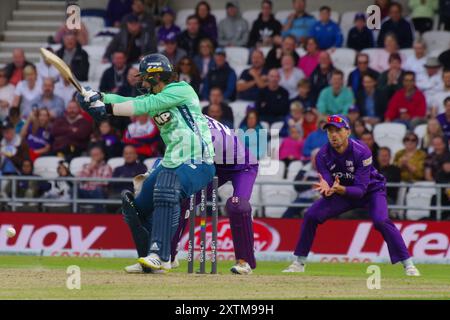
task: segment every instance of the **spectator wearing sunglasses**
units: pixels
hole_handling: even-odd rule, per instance
[[[426,153],[422,150],[418,149],[418,136],[412,132],[408,132],[405,136],[403,140],[404,148],[396,153],[394,160],[394,164],[400,168],[401,172],[401,181],[406,182],[412,182],[419,181],[424,179],[424,166],[426,157]]]

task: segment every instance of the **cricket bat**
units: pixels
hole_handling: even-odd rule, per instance
[[[44,48],[40,48],[41,55],[43,56],[44,60],[55,67],[59,72],[64,79],[72,84],[81,95],[86,96],[86,90],[82,87],[78,81],[72,73],[70,69],[64,61],[56,55],[50,51]]]

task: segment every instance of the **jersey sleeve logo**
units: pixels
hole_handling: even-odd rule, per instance
[[[160,126],[164,125],[165,124],[171,120],[172,116],[170,112],[168,111],[159,114],[153,117],[154,121]]]
[[[364,167],[368,166],[372,164],[372,157],[370,157],[364,160],[363,161],[363,165]]]

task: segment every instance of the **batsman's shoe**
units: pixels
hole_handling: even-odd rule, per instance
[[[252,270],[250,266],[247,262],[243,261],[238,261],[230,270],[231,272],[235,274],[246,275],[252,274]]]
[[[411,266],[409,266],[405,268],[405,272],[407,276],[420,276],[420,273],[418,269],[413,265]]]
[[[294,261],[291,265],[282,271],[282,272],[287,273],[300,273],[305,272],[305,265],[301,263],[298,261]]]
[[[177,258],[175,257],[174,261],[171,262],[171,268],[174,269],[178,268],[180,265],[180,264]]]
[[[143,258],[139,258],[138,261],[141,265],[142,267],[146,267],[151,269],[154,270],[165,270],[169,271],[171,268],[171,262],[169,261],[166,262],[162,261],[158,255],[154,253],[152,253],[148,256]]]
[[[164,273],[167,271],[161,270],[154,270],[147,268],[143,268],[140,263],[136,263],[136,264],[131,265],[124,268],[127,273],[131,274],[135,274],[154,273]]]

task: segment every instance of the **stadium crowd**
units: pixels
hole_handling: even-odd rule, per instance
[[[238,126],[242,129],[260,130],[278,123],[280,131],[279,159],[288,165],[295,160],[307,164],[296,176],[296,180],[312,181],[317,179],[313,158],[318,149],[327,142],[327,135],[321,128],[325,116],[333,114],[346,114],[351,124],[353,138],[362,140],[372,151],[376,167],[391,182],[435,181],[449,184],[450,156],[448,144],[450,137],[450,46],[437,56],[431,56],[421,35],[433,27],[433,16],[438,13],[444,29],[450,31],[449,1],[427,0],[410,0],[411,19],[406,19],[401,4],[387,0],[374,1],[380,6],[383,20],[379,32],[368,29],[364,12],[354,15],[354,25],[344,37],[338,23],[331,19],[332,8],[325,6],[320,7],[318,20],[307,12],[307,0],[292,0],[292,12],[284,22],[276,20],[271,0],[262,0],[258,17],[251,26],[242,16],[237,1],[225,2],[226,17],[218,22],[206,0],[197,3],[194,14],[187,16],[185,27],[175,25],[176,12],[169,7],[161,8],[157,14],[147,8],[144,0],[110,1],[107,8],[107,24],[119,28],[102,55],[102,63],[112,63],[101,76],[99,90],[127,96],[141,95],[136,88],[137,62],[144,55],[161,49],[178,71],[180,79],[190,83],[204,103],[203,112],[232,128],[235,124],[232,105],[234,101],[245,101],[248,105],[246,116]],[[74,88],[59,77],[57,70],[44,61],[34,64],[27,61],[24,51],[18,47],[12,51],[12,61],[0,71],[0,119],[2,123],[0,149],[0,175],[33,175],[33,163],[38,157],[51,155],[62,157],[57,170],[60,176],[96,177],[132,177],[147,170],[143,163],[144,159],[161,156],[164,151],[156,125],[149,116],[139,116],[132,119],[117,117],[97,124],[82,110],[74,99]],[[52,40],[62,45],[55,53],[67,63],[80,81],[89,81],[90,57],[83,48],[89,40],[87,28],[83,24],[81,29],[74,32],[62,26]],[[18,196],[67,198],[72,191],[70,183],[20,181]],[[377,124],[389,122],[404,124],[408,130],[403,139],[404,148],[398,150],[377,146],[373,131]],[[109,185],[99,182],[86,182],[79,186],[78,195],[82,198],[105,198],[117,196],[122,188],[132,188],[129,184]],[[354,69],[347,76],[330,58],[337,47],[357,50]],[[237,73],[228,62],[227,47],[246,47],[250,49],[249,68]],[[297,186],[298,202],[312,201],[318,195],[306,186]],[[90,156],[91,162],[83,165],[79,172],[69,172],[69,161],[83,155]],[[124,164],[112,170],[106,160],[123,156]],[[442,205],[450,205],[450,193],[448,188],[442,195]],[[375,57],[361,50],[376,47],[383,49]],[[283,216],[290,217],[298,214],[297,209],[289,208]],[[397,193],[395,189],[389,192],[389,201],[395,204]],[[423,136],[418,136],[416,129],[425,124],[427,129]],[[266,156],[266,150],[257,150],[259,159]],[[413,48],[410,56],[400,52],[406,48]],[[3,191],[8,196],[11,192],[9,184]],[[96,211],[105,210],[98,204]],[[266,54],[263,47],[271,47]]]

